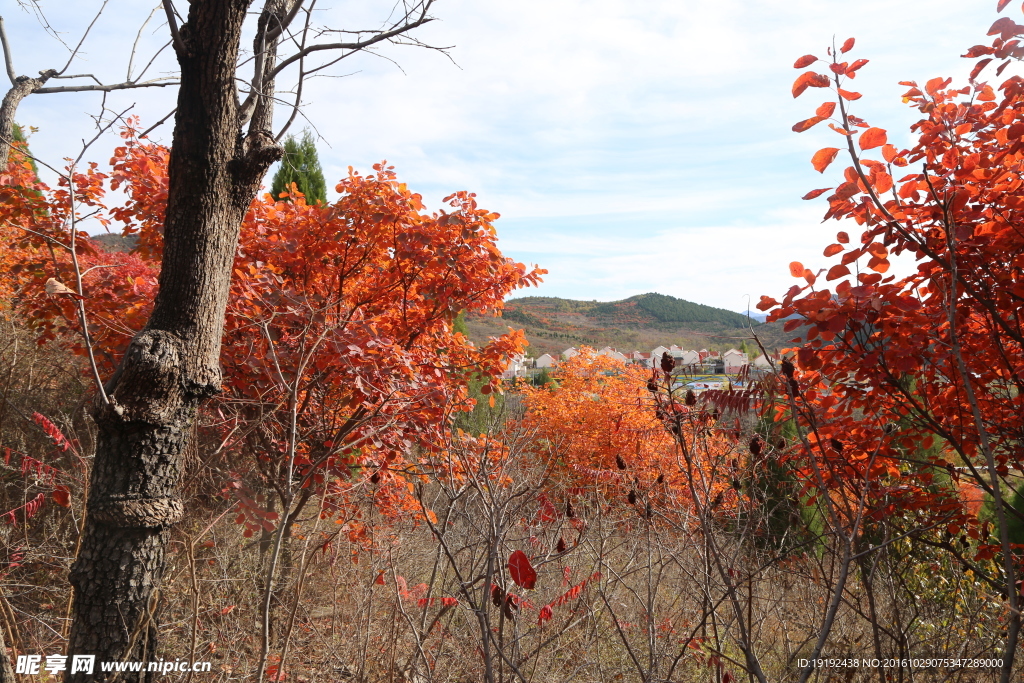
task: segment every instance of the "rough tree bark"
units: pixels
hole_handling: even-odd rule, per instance
[[[170,526],[180,518],[184,508],[177,491],[182,457],[200,402],[220,390],[219,354],[232,265],[241,222],[269,166],[283,154],[270,132],[273,79],[259,83],[259,100],[245,133],[241,128],[235,84],[239,43],[249,0],[194,0],[181,30],[171,24],[181,75],[169,169],[169,190],[159,291],[148,326],[136,336],[106,390],[111,400],[94,408],[98,439],[81,550],[71,572],[75,603],[68,655],[93,654],[98,661],[147,661],[155,658],[159,587]],[[92,676],[67,673],[67,681],[102,681],[114,678],[97,667]],[[277,15],[284,1],[268,1],[260,26]],[[118,681],[156,680],[155,673],[119,673]],[[267,64],[272,68],[276,45],[264,43]]]

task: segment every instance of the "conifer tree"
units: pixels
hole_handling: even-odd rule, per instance
[[[273,197],[278,198],[282,192],[288,192],[293,182],[299,191],[303,193],[307,204],[326,203],[326,184],[312,135],[307,129],[303,134],[300,141],[291,136],[284,142],[284,156],[272,182],[271,193]]]

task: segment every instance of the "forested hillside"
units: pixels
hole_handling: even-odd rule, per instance
[[[587,345],[597,348],[612,346],[623,351],[637,350],[646,352],[659,345],[676,344],[686,348],[724,351],[747,340],[748,345],[754,345],[752,339],[755,335],[767,349],[772,350],[789,345],[798,333],[783,333],[782,323],[763,324],[742,314],[656,293],[648,293],[613,302],[582,301],[552,297],[523,297],[508,300],[501,318],[470,316],[467,322],[471,338],[479,343],[494,335],[502,333],[509,327],[523,329],[529,342],[528,353],[535,357],[545,353],[557,354],[571,346]]]

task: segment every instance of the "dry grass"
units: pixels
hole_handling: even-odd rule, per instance
[[[439,521],[379,519],[369,488],[355,508],[373,534],[362,543],[351,543],[338,520],[321,520],[313,512],[294,526],[274,595],[272,653],[279,658],[288,641],[284,672],[290,681],[430,682],[527,681],[635,681],[718,682],[726,671],[737,681],[747,680],[744,646],[749,643],[769,681],[795,680],[798,659],[810,651],[835,584],[839,546],[826,536],[780,558],[763,540],[762,520],[717,518],[702,527],[687,507],[668,504],[648,519],[632,507],[600,498],[595,492],[573,492],[575,518],[539,519],[539,493],[561,501],[570,493],[554,488],[526,434],[508,433],[504,455],[468,471],[463,481],[433,480],[418,491]],[[20,453],[57,468],[73,494],[70,508],[49,501],[33,518],[0,523],[0,557],[5,558],[1,622],[16,653],[53,654],[63,650],[69,595],[66,575],[74,554],[82,516],[86,462],[57,450],[30,416],[38,410],[90,450],[90,430],[82,408],[86,390],[77,360],[55,346],[41,349],[9,324],[0,335],[0,444],[15,453],[3,469],[3,510],[11,509],[54,487],[47,476],[21,472]],[[267,560],[256,538],[246,538],[227,512],[232,503],[219,495],[227,465],[201,437],[185,478],[191,514],[174,531],[161,593],[161,657],[212,661],[214,671],[191,679],[206,682],[251,679],[259,659],[261,610]],[[1004,609],[1000,598],[942,554],[906,540],[867,556],[844,591],[838,617],[824,652],[829,657],[997,657]],[[822,672],[813,681],[986,681],[995,674],[982,670],[888,668]],[[507,558],[517,548],[532,556],[539,576],[534,590],[520,590],[508,579]],[[523,597],[529,603],[507,613],[492,603],[492,583]],[[553,606],[551,620],[538,624],[539,611],[596,574],[578,593]]]

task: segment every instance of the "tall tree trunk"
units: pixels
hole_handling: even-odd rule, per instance
[[[39,78],[33,78],[25,76],[19,76],[0,102],[0,170],[6,169],[8,163],[16,112],[19,105],[23,99],[40,88],[52,77],[58,72],[51,69],[41,73]]]
[[[272,82],[261,83],[262,96],[245,135],[241,133],[235,83],[239,42],[249,0],[193,0],[176,46],[182,73],[169,167],[169,187],[159,291],[148,326],[135,337],[107,389],[111,401],[94,409],[98,438],[80,554],[70,573],[75,605],[68,654],[95,655],[97,664],[92,676],[67,673],[68,682],[105,681],[115,676],[99,669],[100,661],[147,661],[155,658],[159,587],[170,526],[181,517],[184,506],[177,494],[182,457],[199,404],[220,389],[219,354],[231,273],[240,224],[268,167],[282,155],[270,132]],[[118,683],[157,679],[157,674],[128,672],[117,674]],[[281,4],[270,0],[266,12]]]
[[[6,642],[4,636],[4,629],[2,624],[0,624],[0,683],[17,683],[12,665],[11,658],[7,655],[6,646]]]

